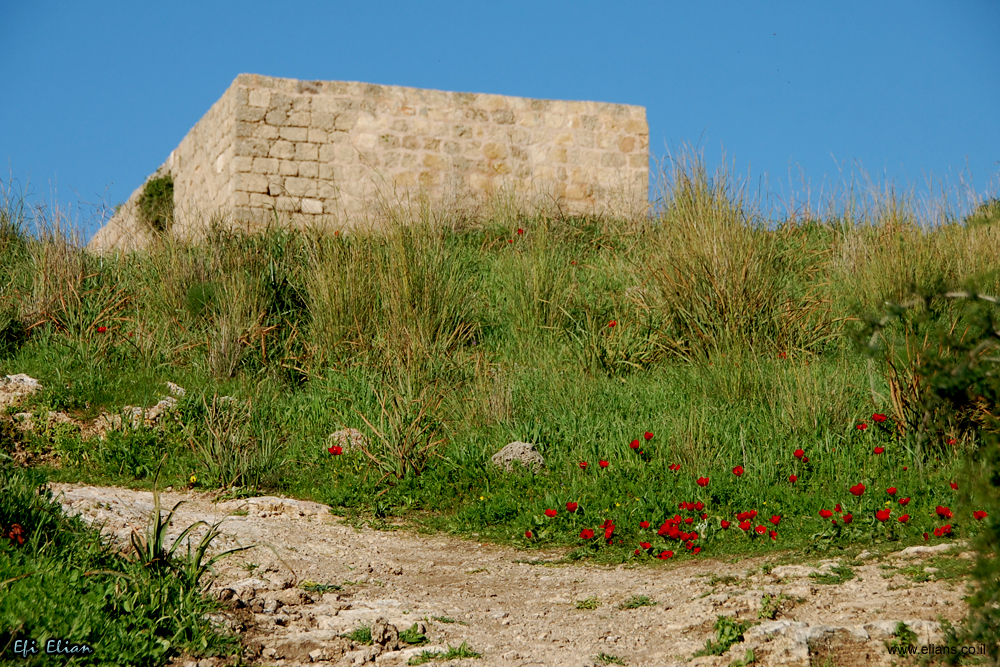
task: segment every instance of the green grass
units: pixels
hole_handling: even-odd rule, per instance
[[[359,644],[368,645],[372,644],[371,626],[367,625],[362,625],[346,633],[342,634],[341,636]]]
[[[856,577],[855,573],[848,565],[838,565],[833,567],[826,573],[811,573],[810,577],[815,583],[827,585],[839,585]]]
[[[624,666],[626,664],[623,658],[616,655],[601,652],[596,656],[596,660],[606,665],[611,664]]]
[[[644,594],[639,596],[631,596],[627,599],[618,605],[618,609],[623,610],[629,610],[649,606],[653,606],[657,603]]]
[[[709,655],[721,655],[728,651],[732,645],[743,641],[743,634],[752,624],[729,617],[719,615],[714,626],[715,637],[707,640],[704,648],[694,653],[693,657]]]
[[[577,561],[662,563],[679,559],[918,544],[940,524],[933,511],[939,504],[956,510],[952,537],[974,537],[989,524],[967,519],[966,464],[981,440],[967,419],[924,423],[917,365],[934,353],[930,332],[967,331],[974,321],[952,301],[939,299],[925,309],[929,323],[909,314],[885,322],[873,357],[863,320],[913,292],[973,284],[989,295],[1000,293],[1000,225],[992,224],[992,203],[965,224],[947,211],[935,219],[918,213],[912,199],[876,192],[839,201],[808,219],[783,219],[753,200],[724,172],[710,179],[699,161],[681,161],[664,183],[654,218],[558,217],[500,206],[467,220],[454,211],[395,208],[382,233],[321,236],[275,228],[254,236],[218,231],[194,246],[163,236],[147,251],[99,258],[83,252],[4,189],[0,214],[0,374],[28,373],[45,387],[18,408],[42,417],[33,433],[0,428],[0,459],[33,460],[51,480],[152,489],[157,468],[163,486],[221,490],[228,498],[271,492],[324,502],[354,523],[388,527],[402,520],[414,527],[535,549],[563,549],[548,565]],[[84,421],[134,405],[149,407],[165,395],[168,380],[188,389],[172,416],[155,428],[128,428],[88,441],[72,426],[44,425],[50,409]],[[514,439],[536,443],[547,464],[538,474],[504,474],[489,463],[490,456]],[[364,432],[369,446],[335,455],[328,452],[330,433],[347,426]],[[691,541],[657,534],[664,522],[676,515]],[[739,529],[736,513],[757,510],[749,531]],[[911,499],[905,510],[884,492],[890,486]],[[893,514],[887,523],[874,518],[888,501]],[[836,524],[819,515],[840,503]],[[858,482],[867,488],[861,497],[848,492]],[[679,509],[679,503],[701,503],[702,510]]]
[[[434,661],[445,661],[468,658],[481,658],[482,654],[476,652],[464,642],[456,648],[448,644],[447,650],[442,652],[424,651],[410,659],[407,664],[410,665],[419,665]]]
[[[576,609],[587,610],[593,610],[598,608],[600,604],[599,599],[595,597],[590,597],[583,600],[576,601],[575,606]]]

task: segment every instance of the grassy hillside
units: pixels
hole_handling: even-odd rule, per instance
[[[857,342],[863,318],[920,290],[974,283],[984,292],[997,294],[1000,225],[921,220],[904,198],[874,196],[866,208],[848,201],[837,217],[821,220],[773,220],[721,173],[710,179],[698,162],[680,164],[667,183],[657,216],[649,220],[559,218],[528,214],[500,204],[476,218],[388,205],[389,232],[319,237],[277,229],[253,237],[217,231],[196,247],[169,242],[125,256],[89,256],[48,225],[30,235],[26,209],[7,201],[0,240],[1,373],[27,373],[44,383],[28,409],[64,411],[81,421],[131,405],[150,406],[166,393],[167,380],[188,388],[178,421],[164,429],[119,431],[98,442],[58,428],[23,437],[22,448],[52,455],[51,478],[145,486],[164,453],[166,484],[284,492],[379,517],[404,514],[443,529],[507,540],[578,544],[580,530],[611,519],[627,556],[643,535],[640,520],[659,526],[683,502],[703,502],[698,544],[715,552],[802,544],[818,532],[836,539],[883,536],[873,511],[889,500],[888,487],[912,498],[910,521],[891,530],[891,538],[915,538],[939,525],[933,507],[954,504],[951,483],[973,438],[959,430],[926,433],[919,453],[908,440],[918,428],[904,401],[908,370],[896,351],[871,358]],[[547,465],[538,476],[502,474],[489,465],[489,456],[514,439],[537,443]],[[755,508],[761,516],[781,515],[778,540],[757,540],[719,526],[720,519]],[[342,427],[358,428],[372,440],[368,451],[330,455],[328,434]],[[820,518],[818,511],[839,504],[862,516],[849,529]],[[902,323],[889,327],[883,339],[898,342],[913,333]],[[860,482],[871,490],[859,502],[847,489]],[[219,394],[241,399],[231,407],[211,406]],[[936,316],[941,323],[958,317],[946,304]],[[555,521],[544,518],[545,509],[561,509]]]

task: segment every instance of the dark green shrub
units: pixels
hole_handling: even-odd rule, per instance
[[[8,315],[0,314],[0,360],[8,359],[16,355],[27,340],[28,336],[28,332],[27,328],[21,320],[13,315]]]
[[[140,219],[147,224],[154,230],[160,233],[167,231],[173,223],[174,211],[174,201],[173,197],[174,187],[172,176],[167,175],[151,179],[146,183],[138,201],[138,210]]]
[[[965,218],[965,225],[969,227],[992,224],[1000,221],[1000,199],[996,198],[991,198],[978,206],[970,215]]]

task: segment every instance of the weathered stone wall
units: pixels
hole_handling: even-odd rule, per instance
[[[218,212],[258,224],[274,218],[275,211],[304,225],[341,226],[363,220],[380,198],[423,196],[431,201],[512,190],[527,202],[540,198],[570,213],[610,210],[621,213],[643,211],[648,197],[648,128],[643,107],[604,103],[542,100],[343,82],[314,82],[241,74],[185,138],[157,173],[171,172],[175,181],[176,231],[194,232]],[[91,245],[119,246],[126,231],[137,232],[133,209],[141,187],[113,221],[98,233]]]

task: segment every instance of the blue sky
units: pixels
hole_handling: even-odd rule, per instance
[[[121,202],[154,170],[241,71],[303,79],[343,80],[544,98],[594,100],[644,105],[647,109],[652,156],[659,158],[688,144],[700,147],[712,168],[723,158],[757,187],[763,178],[783,198],[807,180],[814,194],[862,169],[876,179],[926,191],[928,181],[956,186],[962,177],[982,195],[996,191],[1000,169],[1000,4],[995,0],[950,1],[776,2],[395,2],[62,2],[0,0],[0,161],[0,182],[15,181],[38,201],[71,208],[89,235],[98,223],[93,204]]]

